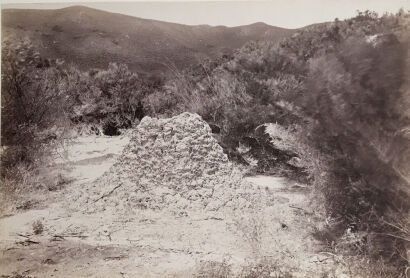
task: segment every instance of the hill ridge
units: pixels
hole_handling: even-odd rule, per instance
[[[246,43],[253,40],[266,41],[278,41],[293,34],[295,30],[272,26],[259,22],[253,24],[233,27],[202,25],[189,25],[142,18],[105,11],[80,5],[57,9],[2,9],[2,38],[9,37],[20,39],[27,37],[37,46],[43,56],[55,59],[62,58],[68,63],[73,63],[85,70],[93,68],[106,68],[109,62],[125,63],[134,71],[142,73],[165,73],[167,68],[164,64],[164,60],[169,61],[181,69],[196,63],[205,58],[213,59],[224,54],[229,54]]]

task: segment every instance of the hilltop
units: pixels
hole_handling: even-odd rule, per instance
[[[106,68],[109,62],[126,63],[133,71],[149,73],[163,71],[175,66],[181,68],[194,64],[204,58],[212,59],[225,54],[229,54],[249,41],[277,41],[293,34],[296,30],[280,28],[261,23],[235,27],[215,26],[204,25],[192,26],[145,19],[103,11],[82,6],[74,6],[66,8],[53,10],[7,9],[2,10],[2,26],[3,38],[7,36],[14,36],[18,38],[30,38],[44,56],[52,58],[63,58],[66,62],[76,64],[82,69],[87,70],[91,68]]]

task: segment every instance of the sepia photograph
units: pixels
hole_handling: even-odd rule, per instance
[[[152,1],[1,0],[0,246],[0,278],[80,278],[85,277],[108,278],[410,278],[410,0],[289,0],[249,1],[172,0]]]

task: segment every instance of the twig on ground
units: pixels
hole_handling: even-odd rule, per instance
[[[3,251],[3,255],[6,251],[9,251],[15,249],[21,249],[16,247],[15,247],[11,247],[6,249]]]
[[[26,245],[35,244],[40,244],[40,243],[39,241],[35,241],[28,239],[27,239],[23,241],[16,242],[16,244],[20,244],[24,246]]]
[[[302,208],[291,205],[289,205],[290,208],[297,209],[302,211],[307,215],[312,215],[315,213],[311,212],[310,212]]]
[[[69,237],[85,238],[89,237],[87,236],[89,235],[73,234],[63,234],[61,235],[53,235],[53,238],[59,238],[63,239]]]
[[[104,260],[120,260],[128,257],[125,255],[120,255],[118,256],[113,256],[105,257]]]
[[[115,190],[122,186],[122,184],[115,186],[111,191],[105,194],[104,194],[94,201],[94,203],[95,203],[100,200],[107,197],[112,194]]]
[[[30,236],[32,235],[25,235],[20,233],[16,233],[17,235],[25,238],[30,239]]]
[[[58,239],[64,240],[66,239],[62,236],[60,235],[53,235],[53,238],[50,240],[55,241],[59,240]]]

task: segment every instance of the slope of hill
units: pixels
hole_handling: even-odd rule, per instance
[[[3,38],[6,36],[29,37],[46,57],[61,58],[68,62],[72,62],[84,69],[96,67],[106,67],[109,62],[117,62],[126,63],[132,69],[139,72],[149,72],[162,71],[171,66],[183,67],[194,63],[203,58],[214,58],[221,54],[230,53],[237,48],[252,40],[278,40],[291,35],[296,31],[271,26],[261,23],[235,27],[218,26],[214,27],[206,25],[192,26],[145,19],[107,12],[82,6],[75,6],[56,10],[40,10],[6,9],[2,10],[2,26]]]

